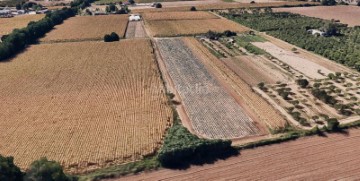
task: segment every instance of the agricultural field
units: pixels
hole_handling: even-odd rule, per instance
[[[360,26],[360,19],[354,17],[360,17],[360,8],[355,6],[316,6],[314,7],[304,7],[282,8],[273,8],[274,13],[275,12],[288,12],[292,13],[299,14],[311,17],[320,18],[328,20],[333,20],[331,19],[338,20],[343,24],[347,24],[350,26]],[[326,11],[328,13],[323,13]]]
[[[279,40],[275,41],[272,39],[268,40],[263,37],[270,37],[265,35],[243,34],[238,34],[238,36],[232,37],[222,37],[218,40],[213,40],[202,38],[200,40],[205,47],[216,56],[222,60],[225,64],[279,111],[296,126],[306,129],[316,126],[324,127],[329,119],[335,118],[343,122],[355,121],[360,119],[360,112],[358,99],[360,94],[358,90],[360,83],[359,74],[351,70],[340,65],[335,66],[331,61],[304,54],[303,50],[290,46]],[[306,81],[306,85],[302,86],[299,80]]]
[[[166,21],[168,20],[160,21],[146,21],[146,25],[149,29],[153,36],[158,37],[170,37],[174,36],[193,35],[206,33],[210,30],[220,32],[227,30],[238,32],[244,32],[250,30],[245,27],[228,20],[224,19],[204,19],[202,20],[174,20]]]
[[[78,173],[109,165],[138,160],[157,151],[161,145],[166,130],[172,125],[172,111],[168,103],[150,42],[147,38],[110,43],[98,42],[79,42],[48,44],[32,45],[24,52],[0,66],[0,89],[2,93],[0,97],[1,106],[0,123],[0,153],[6,156],[10,155],[15,157],[15,161],[23,170],[33,161],[45,156],[50,160],[58,161],[68,173]]]
[[[264,99],[253,90],[243,79],[230,68],[221,60],[214,56],[201,42],[194,38],[185,38],[186,44],[203,60],[203,64],[216,75],[217,75],[220,80],[222,80],[224,86],[226,86],[231,91],[238,101],[247,112],[250,115],[257,121],[257,125],[261,127],[266,127],[271,130],[275,130],[284,127],[287,121],[283,117],[283,116]]]
[[[128,23],[128,26],[126,32],[125,38],[143,38],[147,37],[147,35],[144,28],[143,21],[132,21]]]
[[[80,16],[74,17],[64,21],[64,23],[57,26],[51,32],[47,33],[45,37],[40,39],[41,42],[59,42],[74,41],[95,40],[99,40],[103,39],[104,35],[113,32],[117,33],[120,37],[124,37],[126,29],[128,22],[128,15],[109,15],[105,16]]]
[[[320,3],[309,2],[297,1],[289,1],[267,2],[260,2],[252,4],[250,3],[242,3],[234,2],[230,3],[226,2],[206,1],[191,1],[191,3],[188,2],[190,1],[185,1],[188,3],[182,2],[174,2],[162,3],[163,7],[164,8],[131,8],[133,13],[159,12],[178,11],[190,11],[191,6],[195,6],[197,10],[217,10],[221,9],[226,11],[225,9],[251,8],[272,7],[295,6],[301,6],[305,4],[315,5]]]
[[[19,28],[23,28],[27,26],[29,22],[33,21],[37,21],[41,19],[46,16],[43,14],[37,14],[35,15],[26,15],[18,16],[11,18],[0,18],[0,36],[2,35],[6,35],[12,32],[14,29]]]
[[[352,129],[344,134],[328,134],[325,136],[315,136],[284,143],[244,150],[238,156],[218,161],[213,164],[209,164],[198,166],[193,166],[186,170],[162,169],[151,172],[128,176],[114,180],[115,181],[155,180],[171,180],[175,181],[179,180],[360,180],[359,173],[356,171],[360,169],[360,161],[359,157],[360,147],[358,143],[360,135],[360,129]]]
[[[182,39],[175,38],[171,39],[156,39],[162,58],[179,95],[194,129],[196,133],[207,138],[226,139],[239,138],[259,134],[259,130],[256,126],[254,122],[237,102],[221,85],[216,79],[201,62],[197,56],[187,47]]]
[[[188,12],[159,12],[145,13],[143,14],[143,18],[148,21],[155,21],[174,20],[193,20],[212,19],[219,19],[219,17],[211,13],[203,11],[192,11]]]

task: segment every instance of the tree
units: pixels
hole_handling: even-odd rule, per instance
[[[135,4],[135,0],[128,0],[128,1],[131,5]]]
[[[69,177],[63,172],[63,170],[60,164],[54,161],[52,161],[46,160],[48,159],[44,157],[39,160],[34,161],[30,166],[25,176],[25,181],[70,181],[74,179]]]
[[[339,123],[337,119],[335,118],[331,118],[327,120],[327,129],[330,131],[334,131],[338,129],[339,127]]]
[[[295,82],[302,88],[306,88],[309,84],[308,80],[306,79],[299,79]]]
[[[339,34],[339,31],[336,23],[334,22],[331,22],[327,23],[321,28],[325,33],[326,36],[335,36]]]
[[[112,39],[110,35],[106,34],[104,37],[104,42],[112,42]]]
[[[357,4],[357,6],[360,6],[360,1],[358,1]]]
[[[23,179],[23,174],[19,168],[19,167],[16,166],[13,161],[13,157],[3,157],[1,154],[0,157],[0,180],[13,181],[22,181]]]
[[[113,42],[114,41],[119,41],[120,39],[120,37],[118,36],[119,35],[114,32],[113,31],[110,35],[110,36]]]
[[[192,6],[190,9],[190,11],[197,11],[196,7]]]
[[[334,0],[321,0],[321,5],[328,6],[332,6],[336,5],[336,1]]]
[[[155,7],[158,8],[162,8],[162,4],[161,3],[157,3]]]
[[[21,4],[16,4],[16,8],[17,10],[21,10],[22,8]]]

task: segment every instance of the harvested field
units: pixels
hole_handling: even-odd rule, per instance
[[[252,44],[264,50],[281,61],[287,64],[293,68],[301,72],[310,78],[317,79],[325,78],[329,73],[333,73],[333,72],[326,68],[318,64],[301,57],[290,51],[286,50],[283,49],[277,46],[270,42],[253,42]],[[319,73],[319,69],[320,71],[323,75]]]
[[[156,12],[178,11],[190,11],[191,6],[195,6],[197,10],[209,10],[230,9],[246,8],[263,7],[281,7],[286,5],[289,6],[296,6],[306,4],[320,4],[318,3],[311,2],[293,1],[284,2],[256,3],[252,4],[248,3],[238,3],[236,2],[232,3],[220,2],[210,3],[206,1],[194,1],[193,0],[194,4],[189,4],[189,3],[182,5],[177,4],[182,2],[175,2],[161,3],[163,4],[163,8],[141,8],[143,7],[136,8],[132,8],[132,12],[135,13]],[[204,2],[202,3],[197,3],[199,2]]]
[[[41,19],[46,15],[43,14],[38,14],[34,15],[24,15],[18,16],[11,18],[0,18],[0,36],[2,35],[6,35],[12,32],[13,30],[14,29],[19,28],[23,28],[27,26],[29,22],[33,21],[37,21]]]
[[[213,164],[198,166],[193,166],[189,169],[185,170],[174,170],[166,169],[125,177],[115,180],[120,181],[124,180],[128,181],[137,180],[160,180],[164,181],[173,180],[198,180],[202,181],[221,180],[359,180],[360,161],[359,157],[360,147],[358,143],[360,136],[360,130],[356,129],[351,129],[348,134],[329,134],[325,137],[321,137],[317,136],[305,138],[290,142],[260,147],[254,149],[242,150],[240,155],[226,160],[222,160]]]
[[[356,17],[360,17],[360,8],[355,6],[318,6],[314,7],[304,7],[282,8],[274,8],[273,11],[276,12],[287,12],[299,14],[307,16],[319,18],[323,19],[332,20],[330,19],[340,20],[340,22],[344,24],[348,24],[349,26],[353,26],[360,25],[360,18],[356,18]]]
[[[244,81],[250,85],[255,86],[259,83],[262,82],[270,84],[274,84],[278,81],[284,82],[288,82],[292,80],[291,76],[272,63],[264,57],[254,56],[238,56],[235,57],[223,59],[225,64],[241,77]]]
[[[146,22],[153,36],[158,37],[166,37],[184,35],[192,35],[205,33],[210,30],[220,32],[227,30],[238,32],[244,32],[249,30],[248,28],[226,19],[206,19],[204,20],[188,20],[166,21],[148,21]]]
[[[74,17],[64,21],[64,23],[59,25],[55,26],[54,30],[53,30],[46,34],[46,36],[39,41],[46,42],[61,42],[72,41],[95,40],[102,40],[105,34],[109,34],[112,32],[116,32],[120,37],[124,37],[126,29],[128,22],[128,15],[109,15],[105,16],[80,16]]]
[[[156,39],[163,59],[170,75],[181,98],[194,129],[198,134],[209,138],[223,139],[238,138],[258,134],[259,130],[254,124],[253,120],[248,116],[235,100],[219,83],[204,66],[201,62],[185,44],[181,39],[177,39]]]
[[[151,154],[161,146],[166,129],[171,126],[172,112],[167,100],[158,69],[149,40],[137,39],[111,43],[95,42],[80,42],[32,45],[25,52],[8,62],[0,64],[0,89],[1,93],[0,100],[2,105],[0,109],[0,154],[14,156],[16,164],[25,169],[31,162],[44,156],[51,160],[59,161],[68,172],[80,172],[109,165],[122,163],[141,159],[145,155]]]
[[[143,15],[144,19],[148,21],[171,20],[192,20],[211,19],[218,19],[219,17],[212,14],[208,12],[200,11],[190,11],[188,12],[162,12],[144,13]]]
[[[235,73],[220,60],[218,59],[212,54],[199,42],[194,38],[185,38],[185,42],[189,47],[194,52],[203,60],[205,65],[213,72],[220,77],[223,81],[236,95],[243,108],[245,108],[249,114],[251,114],[256,117],[259,121],[259,127],[263,127],[260,125],[265,125],[269,128],[274,129],[281,127],[283,127],[286,122],[286,120],[268,103],[253,91],[252,88]]]

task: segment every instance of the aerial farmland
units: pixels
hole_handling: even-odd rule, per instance
[[[307,180],[315,178],[321,180],[359,178],[360,174],[347,170],[358,163],[350,160],[360,147],[355,144],[359,134],[354,128],[360,126],[360,45],[359,41],[360,33],[356,20],[357,6],[320,6],[333,5],[331,0],[321,2],[267,1],[233,1],[209,0],[181,1],[167,0],[156,2],[146,0],[122,2],[115,0],[75,0],[49,4],[41,1],[8,4],[0,9],[0,89],[2,93],[0,97],[0,166],[0,180],[159,180],[219,180],[224,178],[238,180],[278,179],[293,180]],[[319,10],[333,12],[319,16]]]

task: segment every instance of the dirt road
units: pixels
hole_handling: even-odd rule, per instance
[[[261,147],[255,149],[243,150],[239,156],[230,158],[224,161],[219,161],[215,164],[200,166],[195,166],[185,170],[174,170],[164,169],[148,173],[143,173],[139,175],[129,176],[118,179],[115,181],[130,180],[336,180],[340,179],[347,180],[356,180],[360,179],[360,161],[359,157],[360,145],[358,144],[360,137],[360,130],[354,129],[345,134],[333,134],[322,137],[317,136],[305,138],[285,143]]]

